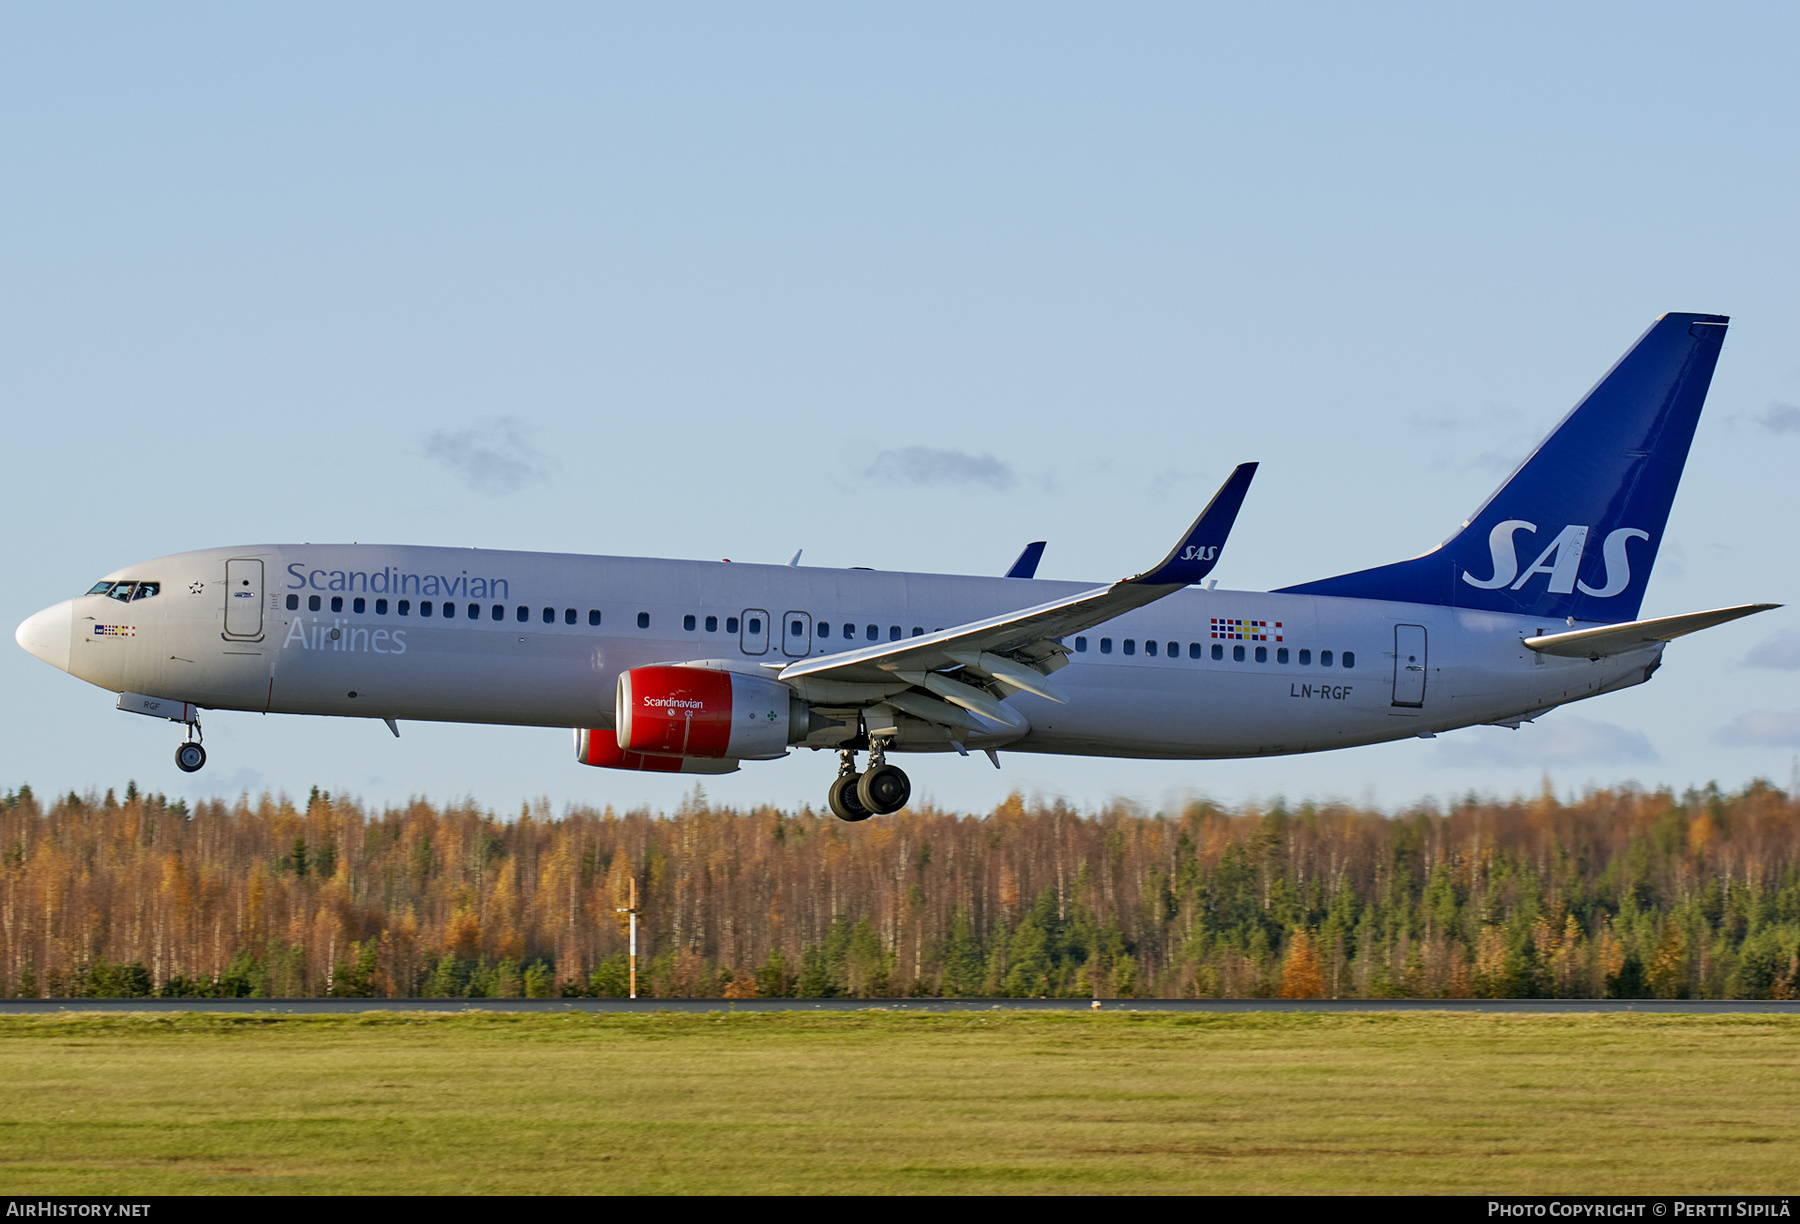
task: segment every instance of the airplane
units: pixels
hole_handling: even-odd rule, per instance
[[[34,656],[117,695],[116,708],[185,725],[175,763],[189,773],[205,765],[201,710],[380,718],[397,737],[399,719],[573,728],[577,761],[592,767],[712,775],[807,748],[840,754],[826,804],[846,822],[900,810],[912,785],[890,753],[1007,751],[1181,760],[1280,755],[1379,743],[1483,724],[1515,728],[1558,706],[1649,681],[1673,638],[1778,606],[1757,603],[1639,621],[1638,612],[1726,331],[1724,315],[1663,314],[1481,507],[1437,548],[1408,560],[1261,593],[1206,587],[1257,469],[1241,464],[1161,562],[1104,586],[1035,579],[1041,541],[998,578],[788,566],[401,546],[264,545],[186,552],[126,567],[20,624],[15,640]]]

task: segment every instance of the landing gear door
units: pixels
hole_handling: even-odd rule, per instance
[[[240,639],[256,639],[262,635],[264,565],[261,559],[230,559],[226,561],[225,636]]]
[[[799,611],[790,611],[784,615],[781,628],[782,632],[782,644],[784,653],[791,657],[804,657],[810,654],[811,646],[812,619],[810,613]]]
[[[744,654],[751,655],[763,655],[769,650],[770,624],[769,617],[766,611],[758,609],[747,609],[742,612],[741,627],[741,647]]]
[[[1423,707],[1427,673],[1426,630],[1423,626],[1401,624],[1395,626],[1395,663],[1392,705],[1417,708]]]

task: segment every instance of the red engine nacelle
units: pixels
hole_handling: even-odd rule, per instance
[[[736,760],[702,760],[684,757],[649,755],[621,750],[618,745],[615,733],[607,729],[576,729],[575,734],[576,759],[582,764],[599,767],[640,771],[714,775],[734,772],[740,767]]]
[[[619,677],[616,705],[617,744],[624,751],[657,755],[711,759],[773,758],[783,755],[788,745],[806,737],[812,720],[805,704],[789,686],[757,676],[693,666],[663,665],[631,669]]]

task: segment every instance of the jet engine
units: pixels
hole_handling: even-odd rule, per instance
[[[701,760],[684,757],[648,755],[619,749],[616,734],[610,729],[575,729],[576,760],[580,763],[591,766],[638,771],[717,775],[738,771],[739,762],[735,760]]]
[[[689,665],[654,665],[627,670],[619,677],[615,716],[617,744],[624,752],[704,759],[766,759],[784,756],[787,746],[806,738],[814,726],[832,726],[832,721],[811,713],[807,705],[790,686],[759,676]]]

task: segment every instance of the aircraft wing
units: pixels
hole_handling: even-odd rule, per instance
[[[949,702],[1002,725],[1014,725],[1019,717],[997,703],[1015,691],[1026,690],[1055,701],[1064,700],[1045,677],[1065,663],[1068,650],[1057,640],[1153,602],[1204,578],[1212,570],[1238,513],[1257,465],[1239,465],[1164,560],[1142,574],[1071,596],[913,638],[793,663],[777,673],[785,681],[832,681],[893,686],[897,682],[927,688]],[[899,706],[915,716],[927,717],[929,699],[915,694]],[[947,716],[929,721],[958,722],[957,712],[941,711]]]
[[[1781,606],[1776,604],[1753,604],[1531,637],[1522,640],[1526,647],[1544,654],[1594,659],[1629,652],[1655,642],[1666,642],[1680,636]]]

